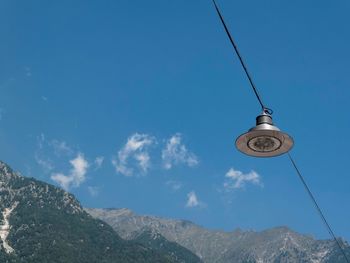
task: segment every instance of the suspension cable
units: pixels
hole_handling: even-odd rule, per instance
[[[325,217],[323,212],[322,211],[315,198],[310,189],[301,173],[296,164],[290,153],[288,153],[288,156],[291,162],[297,173],[299,178],[313,203],[319,215],[327,229],[329,233],[334,240],[346,260],[347,263],[349,263],[349,260],[344,250],[339,241],[336,237],[330,225]]]
[[[324,215],[322,211],[310,189],[298,168],[292,156],[288,152],[288,156],[291,162],[297,173],[299,178],[313,203],[319,215],[327,229],[330,235],[334,240],[345,259],[347,263],[350,263],[350,262],[344,250],[339,241],[336,237],[330,225]],[[236,44],[235,43],[231,35],[220,11],[217,5],[215,0],[212,0],[214,4],[215,8],[224,28],[227,35],[237,55],[246,75],[259,103],[262,108],[263,112],[270,114],[272,114],[273,111],[265,106],[262,101],[261,97],[245,64]]]
[[[271,114],[273,113],[273,111],[265,106],[257,89],[249,72],[239,51],[237,46],[234,41],[232,36],[231,35],[220,11],[217,5],[215,0],[213,0],[214,5],[218,15],[221,21],[227,35],[237,55],[246,75],[260,105],[263,111],[263,112]]]

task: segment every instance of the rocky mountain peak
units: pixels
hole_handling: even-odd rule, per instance
[[[0,262],[19,263],[23,262],[30,263],[44,262],[71,263],[112,263],[117,261],[121,263],[184,263],[197,261],[182,261],[172,255],[177,251],[185,251],[185,249],[170,246],[168,250],[159,249],[158,244],[166,244],[166,240],[162,240],[160,236],[153,236],[157,242],[150,246],[146,235],[139,242],[125,241],[107,224],[101,220],[95,219],[85,212],[77,199],[71,194],[59,188],[32,178],[28,178],[15,173],[5,162],[0,162]],[[197,257],[189,251],[187,256],[178,258]],[[119,215],[128,214],[132,211],[120,211]]]
[[[44,183],[33,178],[24,177],[14,172],[5,162],[0,162],[0,209],[10,208],[16,201],[19,206],[28,206],[37,207],[41,209],[45,207],[51,206],[57,209],[64,210],[69,213],[79,213],[83,212],[83,209],[75,197],[71,194],[61,189],[49,184]]]
[[[0,160],[0,184],[7,184],[11,179],[20,177],[20,175],[19,174],[14,172],[9,165],[8,165],[4,162]]]
[[[89,209],[88,212],[93,216],[101,219],[109,224],[122,236],[129,239],[134,237],[141,236],[143,232],[156,239],[158,235],[164,236],[167,240],[177,243],[191,251],[195,254],[205,263],[229,263],[233,262],[242,263],[298,263],[302,262],[321,263],[343,263],[344,259],[335,245],[333,240],[317,240],[310,236],[300,234],[285,226],[277,227],[258,232],[250,230],[246,231],[239,229],[229,232],[206,229],[191,222],[182,220],[175,220],[149,216],[138,215],[132,212],[125,213],[116,209],[103,210],[99,209]],[[348,254],[350,254],[350,249],[346,242],[342,244],[346,249]]]

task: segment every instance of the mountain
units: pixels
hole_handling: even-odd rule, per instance
[[[144,245],[162,253],[166,255],[177,262],[186,263],[200,263],[202,262],[199,257],[189,250],[179,245],[178,243],[169,241],[158,232],[151,228],[145,228],[136,234],[132,239],[133,241]]]
[[[127,209],[86,209],[93,217],[101,219],[113,227],[118,234],[123,238],[131,240],[138,233],[142,233],[145,228],[151,229],[153,231],[160,234],[170,241],[175,242],[184,247],[190,250],[197,255],[206,263],[300,263],[304,262],[317,263],[342,263],[346,262],[344,257],[342,256],[333,240],[316,240],[309,236],[299,234],[286,227],[279,227],[259,232],[238,230],[231,232],[218,231],[206,229],[188,221],[167,219],[151,216],[140,216]],[[342,245],[346,248],[346,252],[350,257],[350,247],[346,242],[341,240]]]
[[[121,263],[179,263],[184,261],[178,260],[168,251],[154,249],[152,244],[148,245],[145,237],[140,236],[139,240],[129,241],[122,239],[107,223],[88,215],[74,196],[61,189],[34,179],[24,177],[12,171],[11,167],[0,161],[0,262],[17,263],[21,262],[30,263],[108,263],[116,262]]]

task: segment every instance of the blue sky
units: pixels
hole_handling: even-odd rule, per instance
[[[270,159],[250,158],[239,153],[234,146],[235,138],[252,126],[260,109],[210,1],[17,1],[6,0],[0,2],[0,92],[0,158],[22,174],[64,187],[76,195],[85,207],[127,207],[139,213],[187,219],[209,228],[232,230],[236,228],[260,230],[275,226],[286,225],[300,232],[323,238],[329,237],[286,156]],[[294,137],[295,145],[292,153],[337,235],[350,239],[349,180],[349,148],[350,120],[348,115],[350,38],[349,27],[349,1],[236,1],[220,0],[219,4],[266,104],[274,110],[274,123]]]

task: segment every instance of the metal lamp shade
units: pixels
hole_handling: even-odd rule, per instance
[[[263,113],[256,118],[256,126],[252,128],[247,132],[238,137],[235,144],[239,151],[251,156],[258,157],[272,157],[281,155],[289,151],[292,147],[294,143],[292,137],[287,134],[280,131],[277,127],[273,125],[271,116],[269,114]]]

